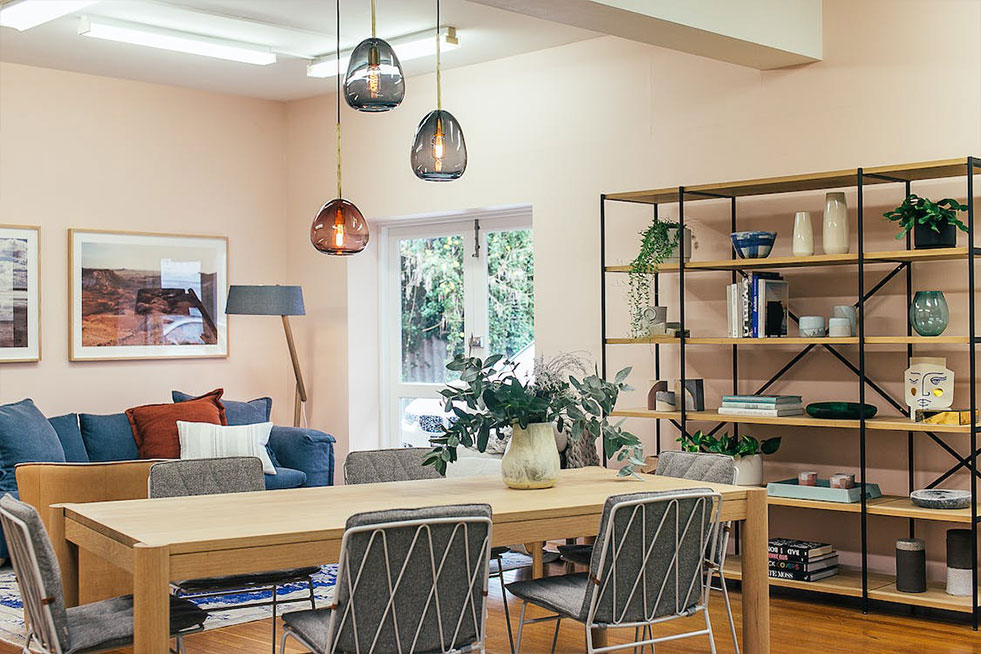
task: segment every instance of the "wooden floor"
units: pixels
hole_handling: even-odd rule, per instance
[[[851,654],[981,654],[981,636],[962,621],[938,619],[919,619],[895,613],[878,612],[864,616],[855,608],[794,598],[776,597],[771,600],[772,654],[835,654],[839,652]],[[262,654],[271,652],[271,629],[268,620],[192,635],[187,640],[188,654]],[[499,583],[492,578],[489,601],[489,635],[487,653],[509,654]],[[714,592],[711,599],[711,615],[719,654],[732,654],[733,650],[721,596]],[[549,623],[527,627],[521,651],[527,654],[544,654],[550,650],[553,628]],[[572,654],[586,652],[581,625],[564,621],[560,631],[557,653]],[[698,654],[710,652],[707,636],[662,644],[657,647],[657,654]],[[510,608],[516,635],[520,603],[511,596]],[[741,619],[739,594],[732,593],[737,628]],[[20,652],[20,648],[0,643],[0,654]],[[308,652],[291,640],[287,652],[294,654]],[[556,564],[549,567],[549,574],[562,574],[562,567]],[[664,624],[657,633],[666,634],[678,629]],[[694,629],[704,622],[701,618],[692,618],[689,629]],[[626,641],[612,632],[611,643]],[[507,581],[511,581],[523,572],[506,574]],[[118,649],[118,654],[132,652]]]

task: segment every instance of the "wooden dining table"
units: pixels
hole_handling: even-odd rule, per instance
[[[413,508],[459,503],[488,503],[493,509],[493,545],[506,545],[596,535],[606,498],[621,493],[709,487],[723,496],[721,518],[725,521],[742,521],[742,611],[743,651],[749,654],[769,654],[769,618],[766,490],[762,489],[697,482],[663,476],[641,475],[641,480],[618,478],[613,470],[595,467],[561,471],[557,484],[548,490],[515,490],[507,488],[499,477],[476,477],[283,490],[233,494],[53,505],[50,509],[51,537],[60,561],[67,603],[74,606],[78,597],[78,551],[82,548],[132,573],[134,585],[134,651],[143,654],[163,654],[169,651],[169,582],[179,580],[332,563],[338,560],[341,540],[348,518],[356,513],[397,508]]]

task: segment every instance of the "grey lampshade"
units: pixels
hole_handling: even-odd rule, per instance
[[[226,307],[226,314],[255,315],[305,315],[305,310],[301,286],[257,285],[233,285],[229,289]]]

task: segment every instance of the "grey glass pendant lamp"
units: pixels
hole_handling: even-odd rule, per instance
[[[436,68],[437,108],[426,115],[419,124],[416,131],[410,157],[412,168],[417,177],[426,181],[452,181],[464,175],[467,163],[467,151],[463,132],[456,118],[449,112],[442,109],[441,95],[440,26],[440,2],[436,0]]]
[[[321,208],[313,222],[310,235],[313,246],[320,252],[331,255],[349,255],[358,253],[365,249],[369,240],[368,224],[359,209],[351,202],[343,198],[342,192],[341,135],[341,83],[339,73],[336,77],[336,128],[337,150],[337,197],[327,203]],[[337,40],[337,59],[340,60],[340,0],[336,0]]]
[[[395,109],[403,100],[405,93],[405,85],[403,73],[399,60],[391,45],[382,39],[376,37],[376,23],[375,0],[371,0],[371,37],[361,42],[352,52],[344,84],[344,97],[349,106],[359,111],[370,112],[381,112]]]

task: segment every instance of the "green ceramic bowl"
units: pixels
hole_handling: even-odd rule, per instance
[[[859,419],[861,416],[861,405],[858,403],[846,402],[820,402],[807,405],[806,410],[807,414],[814,418],[825,419]],[[877,407],[869,404],[865,404],[865,419],[874,417],[877,412]]]

